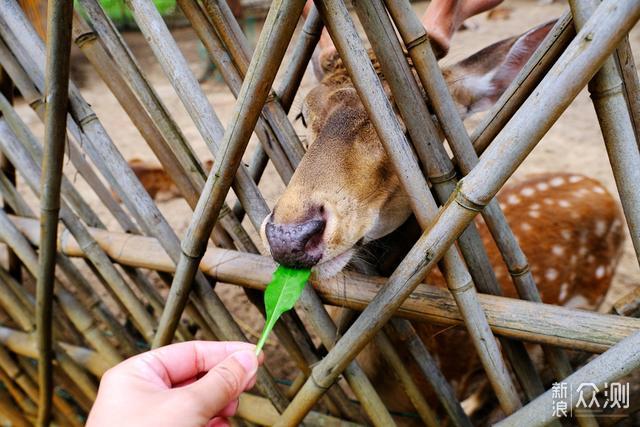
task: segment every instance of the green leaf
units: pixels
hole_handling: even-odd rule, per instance
[[[276,322],[283,313],[293,308],[311,274],[311,269],[306,269],[300,270],[296,269],[292,269],[282,266],[278,266],[273,275],[272,280],[268,285],[265,291],[264,296],[266,319],[265,326],[256,348],[256,354],[259,354]]]

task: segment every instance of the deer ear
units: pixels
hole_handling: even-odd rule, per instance
[[[552,21],[534,28],[521,35],[500,41],[481,50],[462,61],[444,70],[444,74],[453,96],[461,107],[463,113],[468,114],[485,110],[495,103],[523,67],[556,22]]]

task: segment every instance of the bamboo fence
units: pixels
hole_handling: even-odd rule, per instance
[[[305,151],[288,115],[323,28],[327,29],[408,196],[423,234],[389,279],[346,272],[304,288],[297,310],[285,314],[274,332],[297,370],[296,380],[286,388],[276,382],[267,364],[259,370],[256,389],[241,397],[237,418],[248,425],[394,425],[399,414],[392,414],[355,358],[368,343],[375,343],[415,409],[414,420],[436,427],[446,420],[457,427],[473,423],[414,327],[415,322],[464,326],[477,351],[489,383],[506,418],[499,425],[560,425],[552,413],[553,391],[546,388],[524,342],[540,345],[554,380],[572,383],[570,405],[577,405],[575,385],[584,381],[604,385],[639,368],[640,294],[636,289],[617,301],[609,315],[543,304],[527,261],[494,196],[584,86],[589,87],[636,254],[640,263],[640,85],[627,34],[640,17],[640,3],[633,0],[573,0],[527,64],[477,127],[468,134],[447,88],[425,31],[408,0],[353,1],[353,10],[365,31],[360,35],[343,0],[317,0],[303,21],[304,0],[273,0],[254,51],[225,0],[176,1],[237,101],[231,119],[223,125],[152,0],[125,1],[163,71],[215,160],[208,176],[185,135],[141,69],[123,37],[96,0],[77,0],[83,14],[72,11],[72,1],[49,1],[46,45],[16,0],[0,3],[0,243],[7,247],[8,262],[0,266],[0,412],[15,425],[81,425],[96,395],[98,380],[107,369],[135,353],[180,339],[247,340],[245,333],[214,290],[218,282],[242,286],[249,301],[262,312],[262,293],[276,265],[252,239],[250,231],[257,231],[270,210],[258,187],[268,162],[273,165],[283,183],[288,183]],[[185,236],[180,239],[128,165],[77,86],[69,78],[70,43],[75,43],[122,107],[194,212]],[[504,298],[472,219],[481,213],[510,272],[520,299]],[[12,106],[14,87],[44,123],[44,141],[40,141]],[[120,227],[109,230],[69,174],[78,173]],[[403,121],[402,127],[365,48],[364,35],[372,47]],[[401,345],[438,400],[429,402],[396,346]],[[421,283],[435,265],[442,266],[448,290]],[[574,372],[565,349],[579,351],[592,359]],[[247,166],[241,163],[252,134],[260,141]],[[23,195],[25,186],[40,200],[38,216]],[[331,318],[324,304],[346,307],[340,319]],[[583,426],[599,424],[588,411],[575,420]],[[232,191],[238,200],[232,207],[225,202]],[[272,88],[280,70],[282,86]],[[65,166],[65,153],[74,169]]]

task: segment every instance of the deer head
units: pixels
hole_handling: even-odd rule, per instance
[[[314,267],[318,277],[330,277],[346,266],[360,244],[385,236],[405,222],[411,213],[410,205],[376,132],[342,63],[334,50],[330,49],[328,54],[320,55],[324,76],[320,84],[309,92],[302,107],[302,118],[308,129],[308,149],[285,191],[263,224],[262,236],[274,259],[278,262],[291,267],[304,268]],[[443,70],[446,81],[462,116],[466,117],[491,106],[503,92],[549,31],[553,23],[549,23],[533,29],[522,35],[498,42],[462,61]]]

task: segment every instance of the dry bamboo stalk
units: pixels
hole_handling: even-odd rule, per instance
[[[0,65],[0,94],[2,94],[12,102],[13,98],[14,85],[8,73]],[[17,257],[10,250],[7,255],[7,260],[10,272],[16,280],[20,281],[21,268]],[[0,170],[6,175],[10,182],[15,183],[15,169],[8,160],[2,155],[0,155]],[[12,213],[10,207],[6,206],[6,202],[3,200],[3,207],[8,213]]]
[[[48,426],[51,420],[53,386],[53,345],[52,318],[57,231],[60,206],[60,192],[66,135],[65,118],[67,114],[71,40],[71,22],[74,4],[68,0],[54,0],[48,4],[47,21],[47,58],[45,74],[45,93],[46,99],[44,148],[40,186],[41,197],[40,202],[41,240],[36,290],[36,329],[38,336],[38,377],[39,393],[37,426]]]
[[[236,98],[242,84],[243,75],[237,71],[229,55],[225,50],[212,26],[205,16],[197,2],[193,0],[180,0],[178,4],[196,32],[207,51],[209,56],[215,63],[232,93]],[[285,184],[289,182],[294,170],[294,166],[283,150],[281,144],[277,141],[277,137],[263,119],[259,119],[256,128],[256,133],[264,150],[272,161],[277,171]]]
[[[132,318],[144,336],[149,340],[154,336],[155,322],[115,268],[105,253],[101,250],[84,225],[80,223],[63,200],[60,215],[65,224],[74,234],[78,238],[92,263],[108,283],[109,287],[132,316]],[[2,136],[0,143],[2,151],[10,158],[15,165],[20,164],[19,169],[30,187],[37,194],[39,194],[36,182],[40,175],[40,171],[37,165],[18,141],[5,122],[0,123],[0,132]]]
[[[0,368],[0,381],[2,382],[25,415],[33,419],[37,416],[37,408],[35,404],[28,396],[25,391],[20,388],[8,375],[4,370]]]
[[[17,427],[28,427],[34,425],[24,416],[26,415],[17,409],[13,400],[9,394],[5,391],[4,387],[0,387],[0,412],[2,415],[10,420],[12,426]]]
[[[640,320],[626,317],[606,315],[556,306],[487,295],[480,295],[480,301],[495,332],[513,338],[591,352],[601,353],[640,327]],[[262,290],[270,280],[275,264],[271,258],[229,250],[209,247],[201,263],[201,269],[216,280]],[[116,262],[137,267],[167,272],[173,272],[175,267],[168,255],[161,255],[161,246],[154,238],[90,229],[92,235],[110,257]],[[314,287],[325,303],[360,310],[366,308],[387,279],[348,273],[339,275],[332,279],[314,283]],[[445,325],[460,325],[461,317],[449,292],[431,285],[420,285],[409,299],[404,302],[397,314],[403,317]],[[30,218],[11,217],[13,222],[33,246],[38,244],[38,223]],[[79,245],[67,231],[61,231],[58,249],[69,256],[80,257],[84,255]],[[575,318],[575,324],[567,324],[566,318]]]
[[[388,2],[390,9],[411,56],[417,72],[439,119],[462,173],[467,174],[478,163],[478,157],[473,147],[441,73],[435,57],[429,45],[424,28],[412,10],[409,2]],[[499,248],[518,291],[520,298],[541,303],[541,298],[533,280],[525,254],[523,253],[498,204],[494,198],[481,213]],[[545,353],[556,374],[559,379],[568,376],[572,370],[567,357],[556,349],[545,347]],[[538,388],[524,387],[530,399],[544,391],[541,382]],[[548,37],[552,39],[564,25],[566,18],[559,21]]]
[[[59,286],[55,291],[59,304],[72,323],[85,338],[90,343],[110,362],[117,363],[123,360],[117,351],[95,326],[92,318],[82,305],[68,292]],[[18,229],[14,227],[4,211],[0,211],[0,222],[3,226],[2,234],[7,243],[14,249],[27,269],[35,276],[37,272],[37,256],[35,252],[29,245],[26,239],[20,233]],[[34,331],[34,325],[31,314],[35,311],[31,305],[20,304],[17,294],[12,296],[12,292],[4,292],[2,302],[6,309],[11,313],[14,320],[19,323],[22,329],[29,333]],[[8,288],[12,280],[0,267],[0,279]],[[13,283],[13,289],[21,289],[17,283]],[[56,324],[52,320],[52,325]]]
[[[455,187],[457,181],[453,164],[440,140],[439,133],[430,119],[430,114],[421,91],[407,62],[393,25],[381,0],[364,2],[355,2],[356,10],[380,63],[382,70],[389,85],[408,132],[440,202],[446,202]],[[502,290],[498,282],[479,234],[473,223],[459,236],[458,245],[465,260],[474,283],[480,292],[502,296]],[[544,387],[523,344],[502,339],[501,344],[516,374],[528,397],[532,398],[544,392]],[[436,66],[428,80],[433,80],[442,75]],[[409,3],[404,3],[405,9],[409,7],[407,15],[416,17]],[[457,118],[457,110],[452,110],[455,116],[447,117],[447,121]],[[422,29],[423,40],[427,40],[426,35]],[[462,127],[465,137],[467,132]],[[463,121],[459,120],[460,127]]]
[[[10,347],[4,345],[0,347],[0,369],[2,369],[13,383],[21,387],[29,398],[36,403],[38,396],[37,384],[35,381],[19,364],[15,362],[6,349]],[[72,419],[71,415],[75,415],[75,409],[70,406],[65,400],[54,394],[54,398],[53,403],[60,413],[67,419]],[[35,341],[31,340],[32,346],[32,358],[37,357],[37,350]]]
[[[461,182],[456,193],[440,212],[438,219],[419,240],[390,278],[388,283],[324,359],[314,369],[314,381],[319,385],[330,384],[399,306],[417,285],[421,277],[443,256],[455,239],[473,219],[483,206],[487,204],[551,125],[603,62],[640,16],[640,3],[629,0],[605,0],[600,6],[534,92],[486,151],[477,166]],[[322,395],[322,391],[308,380],[280,419],[279,424],[285,424],[297,419]]]
[[[180,52],[167,27],[152,2],[148,0],[126,0],[140,29],[146,37],[160,64],[208,147],[214,156],[216,165],[222,161],[219,157],[220,143],[224,134],[224,129],[221,123],[200,87],[183,56]],[[258,226],[270,211],[263,201],[255,183],[251,179],[244,165],[240,165],[234,180],[234,191],[243,204],[254,226]]]
[[[203,0],[204,8],[212,23],[233,60],[241,76],[246,75],[252,54],[249,43],[243,33],[239,24],[231,12],[227,3],[216,0]],[[297,166],[305,151],[294,129],[286,115],[286,106],[280,103],[276,93],[271,91],[267,97],[262,113],[271,130],[274,134],[276,140],[281,146],[293,166]],[[304,61],[304,56],[298,59]],[[233,47],[228,43],[234,43]]]
[[[437,207],[408,142],[377,76],[371,65],[367,64],[368,56],[365,50],[343,2],[337,1],[330,4],[317,4],[324,21],[376,130],[394,166],[395,171],[409,197],[416,218],[423,229],[428,229],[437,212]],[[461,306],[461,310],[467,318],[467,325],[478,352],[503,409],[508,413],[512,412],[520,406],[515,388],[495,340],[480,308],[472,280],[457,250],[453,248],[445,255],[443,271],[447,282]],[[296,417],[304,412],[300,410]]]
[[[252,394],[244,393],[239,396],[239,404],[237,412],[238,416],[250,422],[262,425],[271,425],[278,418],[278,413],[268,400]],[[311,426],[342,427],[356,427],[360,425],[355,423],[342,420],[316,412],[310,412],[304,420],[303,424]]]
[[[599,389],[631,372],[640,365],[640,332],[636,332],[574,373],[563,381],[568,387],[568,397],[564,401],[568,402],[568,410],[576,407],[580,396],[588,400],[594,388],[586,388],[579,392],[578,387],[582,384],[592,384]],[[548,390],[545,394],[531,402],[516,413],[499,422],[496,426],[505,426],[524,425],[534,427],[545,425],[555,418],[553,411],[555,407],[554,403],[559,401],[553,395],[554,390]]]
[[[573,25],[571,13],[567,12],[559,20],[549,34],[509,86],[476,127],[471,136],[474,147],[479,155],[483,152],[535,88],[540,81],[547,73],[550,68],[564,51],[575,35],[575,29]]]
[[[640,192],[637,186],[640,181],[640,151],[636,141],[634,128],[627,103],[624,96],[624,86],[616,63],[615,55],[605,61],[603,66],[589,83],[589,91],[591,95],[604,139],[626,220],[639,265],[640,263]],[[580,29],[599,4],[593,1],[584,1],[579,4],[572,0],[570,2],[576,28]]]
[[[636,66],[629,42],[629,38],[627,36],[616,50],[616,57],[624,84],[625,97],[629,107],[629,113],[633,121],[635,134],[639,149],[640,149],[640,82]]]

